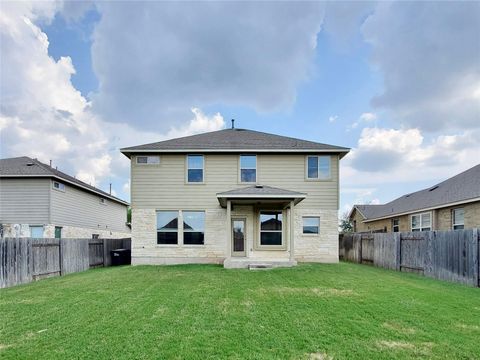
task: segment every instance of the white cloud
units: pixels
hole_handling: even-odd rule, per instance
[[[338,115],[333,115],[331,116],[330,116],[328,120],[330,122],[328,123],[333,123],[337,121],[338,119]]]
[[[49,22],[60,7],[58,3],[3,3],[0,15],[0,44],[2,57],[0,72],[0,157],[21,156],[25,155],[37,158],[46,163],[53,159],[54,165],[88,183],[98,186],[103,181],[128,178],[129,174],[128,160],[118,151],[120,147],[161,140],[166,138],[206,131],[216,130],[224,127],[223,117],[218,113],[211,116],[206,115],[199,109],[193,108],[194,117],[186,124],[173,127],[165,133],[138,130],[127,124],[107,123],[92,111],[90,104],[71,83],[71,77],[75,70],[70,57],[62,57],[57,61],[48,55],[48,38],[32,20],[40,19],[44,22]]]
[[[323,18],[322,3],[288,2],[273,3],[265,2],[246,3],[232,2],[140,2],[101,2],[96,5],[102,16],[93,34],[92,58],[94,69],[99,81],[99,90],[93,97],[93,108],[103,115],[106,120],[114,122],[129,122],[133,127],[153,129],[159,132],[167,130],[179,118],[187,118],[190,107],[203,107],[216,104],[249,106],[261,112],[288,108],[295,102],[297,85],[308,78],[315,52],[316,38]]]
[[[351,125],[347,126],[347,131],[358,128],[358,126],[362,124],[363,123],[369,123],[373,122],[377,120],[377,116],[375,113],[367,112],[361,114],[357,121],[353,122]]]
[[[477,164],[480,153],[478,145],[478,139],[480,132],[476,130],[470,130],[454,135],[445,135],[434,137],[427,141],[419,129],[398,129],[364,128],[357,145],[345,158],[342,165],[342,173],[346,184],[365,185],[371,185],[398,182],[413,182],[432,179],[447,178]]]
[[[385,2],[379,3],[363,25],[363,36],[372,48],[372,61],[383,75],[384,81],[383,93],[373,98],[372,104],[377,107],[386,108],[394,121],[408,127],[418,127],[424,131],[435,132],[447,129],[461,130],[480,127],[480,102],[476,95],[480,86],[480,44],[479,40],[480,28],[480,2],[440,2]]]

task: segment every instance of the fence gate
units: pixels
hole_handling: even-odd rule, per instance
[[[373,234],[362,234],[361,239],[361,262],[364,263],[369,264],[373,264],[374,260],[374,238]]]
[[[88,245],[89,259],[89,267],[91,268],[102,267],[104,266],[104,245],[103,240],[91,240]]]
[[[57,276],[61,276],[61,258],[60,239],[33,239],[32,244],[32,279],[37,280],[48,277]]]
[[[425,257],[427,246],[425,235],[423,232],[412,232],[408,233],[401,233],[400,250],[400,271],[420,273],[420,274],[424,274],[425,269],[424,267],[425,261]]]

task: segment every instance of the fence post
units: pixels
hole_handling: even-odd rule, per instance
[[[58,239],[59,243],[59,270],[60,276],[63,276],[63,253],[62,238]]]
[[[108,257],[107,250],[108,252],[107,243],[107,239],[103,239],[103,267],[107,267],[109,264],[107,263],[108,259]]]
[[[396,271],[401,271],[401,234],[400,232],[396,232],[395,234],[394,232],[395,250],[395,257]]]
[[[473,267],[474,265],[473,274],[473,282],[474,286],[479,287],[480,287],[480,278],[479,280],[480,274],[479,276],[480,270],[480,237],[479,235],[480,229],[474,227],[472,236],[473,248]]]
[[[426,242],[426,252],[425,254],[423,268],[424,266],[424,275],[429,277],[433,277],[434,252],[433,248],[436,235],[436,231],[428,231],[430,232],[425,232]]]

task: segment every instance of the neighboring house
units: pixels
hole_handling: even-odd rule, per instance
[[[423,190],[402,196],[384,205],[354,205],[349,215],[349,219],[353,224],[354,232],[394,232],[440,230],[450,230],[480,227],[480,164],[440,183]]]
[[[4,237],[67,238],[83,238],[100,237],[105,238],[130,237],[130,229],[126,224],[128,203],[36,160],[28,157],[18,157],[0,160],[0,229]]]
[[[132,264],[224,263],[225,267],[243,267],[263,263],[278,266],[292,266],[298,261],[338,262],[339,161],[350,149],[243,129],[232,129],[223,130],[122,149],[122,153],[131,159],[132,245]]]

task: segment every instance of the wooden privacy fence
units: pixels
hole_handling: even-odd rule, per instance
[[[432,278],[457,282],[473,286],[479,286],[480,258],[479,229],[470,229],[466,230],[389,233],[364,233],[342,234],[339,241],[340,253],[345,260],[360,263],[366,263],[393,270],[408,272],[415,272]]]
[[[48,277],[64,275],[97,267],[110,266],[112,262],[110,254],[111,250],[122,248],[131,249],[131,238],[117,239],[66,239],[8,238],[0,239],[0,288],[26,283]]]

